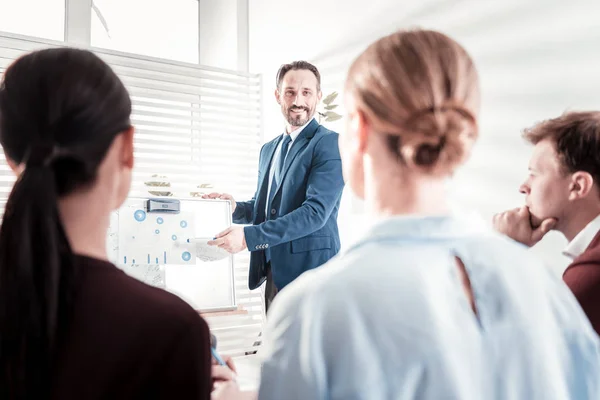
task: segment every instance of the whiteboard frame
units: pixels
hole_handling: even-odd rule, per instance
[[[221,199],[206,199],[189,197],[179,198],[168,196],[154,196],[146,197],[132,196],[127,198],[121,207],[115,211],[120,212],[122,208],[127,206],[131,202],[142,202],[145,211],[148,212],[147,207],[147,200],[155,199],[162,200],[178,200],[181,204],[188,203],[194,203],[198,202],[213,203],[217,202],[224,203],[226,209],[227,227],[232,226],[233,222],[232,220],[231,205],[230,201]],[[229,254],[228,259],[229,268],[231,272],[231,305],[196,309],[200,313],[208,313],[230,311],[234,311],[238,309],[235,285],[235,265],[233,257],[233,254]],[[163,290],[178,295],[170,291],[166,286]],[[152,214],[160,214],[158,213],[152,212]],[[165,281],[167,278],[165,274]]]

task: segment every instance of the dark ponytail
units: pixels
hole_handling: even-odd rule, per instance
[[[9,197],[0,231],[0,265],[7,266],[0,269],[0,291],[3,300],[0,306],[0,323],[2,327],[0,341],[0,358],[3,369],[0,384],[0,399],[41,398],[49,391],[49,375],[58,327],[62,312],[68,303],[66,297],[72,274],[71,263],[64,259],[70,254],[69,247],[59,216],[57,205],[58,196],[53,173],[49,166],[27,167],[17,180]]]
[[[73,255],[59,213],[59,198],[77,188],[93,183],[98,168],[116,135],[128,128],[131,105],[127,91],[111,69],[91,52],[72,49],[49,49],[26,55],[9,67],[0,88],[0,140],[7,158],[16,165],[24,167],[9,196],[0,230],[0,399],[49,399],[53,367],[64,329],[68,328],[68,321],[74,299],[76,276],[72,260]]]

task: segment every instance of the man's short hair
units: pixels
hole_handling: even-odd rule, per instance
[[[317,68],[312,64],[306,61],[295,61],[294,62],[282,65],[279,69],[276,76],[276,86],[279,90],[283,81],[285,74],[291,70],[307,70],[312,72],[315,76],[317,80],[317,90],[320,90],[321,81],[321,77],[319,72]]]
[[[524,131],[523,136],[526,140],[534,145],[544,140],[550,140],[554,146],[560,161],[566,173],[572,173],[578,171],[583,171],[591,174],[596,185],[600,186],[600,112],[590,111],[586,112],[567,112],[559,117],[541,122]]]

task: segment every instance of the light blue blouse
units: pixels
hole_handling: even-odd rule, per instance
[[[600,348],[598,338],[570,290],[524,247],[470,221],[455,217],[394,217],[377,223],[362,239],[322,267],[306,273],[278,294],[268,314],[264,346],[259,353],[263,359],[259,400],[329,399],[360,400],[398,399],[450,399],[473,400],[515,399],[530,400],[600,399]],[[463,261],[472,285],[478,316],[472,311],[462,286],[455,261],[455,255]]]

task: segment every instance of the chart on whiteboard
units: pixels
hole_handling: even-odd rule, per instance
[[[151,265],[195,265],[194,245],[187,243],[187,239],[194,237],[194,221],[192,212],[181,212],[177,214],[148,213],[142,208],[135,206],[123,207],[119,212],[119,243],[118,250],[119,264],[129,266],[142,264]]]
[[[107,253],[110,261],[127,274],[147,284],[164,289],[179,296],[198,310],[227,309],[236,305],[234,269],[232,255],[220,248],[208,245],[215,235],[231,226],[231,206],[227,201],[196,199],[159,199],[172,201],[174,212],[148,211],[150,198],[131,198],[111,215],[110,225],[107,234]]]

